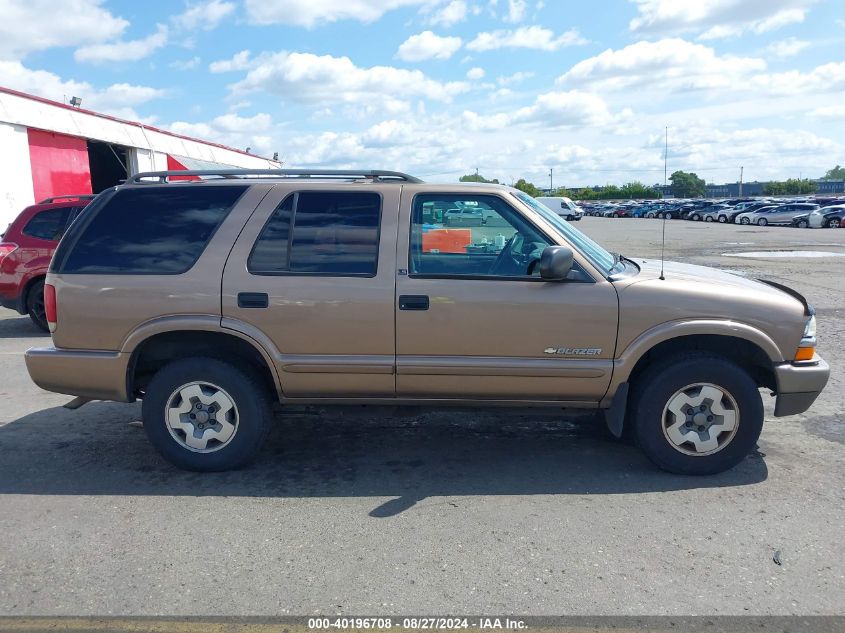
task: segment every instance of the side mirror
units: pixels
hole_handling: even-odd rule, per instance
[[[565,280],[572,268],[573,262],[573,253],[570,248],[563,246],[548,246],[543,251],[540,260],[540,277],[545,280]]]

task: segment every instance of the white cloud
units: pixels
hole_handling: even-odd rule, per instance
[[[78,96],[83,100],[82,104],[84,108],[134,119],[138,116],[129,109],[162,97],[166,94],[162,89],[125,83],[115,83],[103,89],[94,88],[90,83],[72,80],[64,80],[54,73],[42,70],[32,70],[15,61],[0,61],[0,84],[24,92],[61,102],[64,97]]]
[[[241,117],[231,112],[217,117],[207,122],[194,123],[181,121],[174,122],[167,126],[171,130],[176,133],[212,141],[235,147],[243,148],[250,147],[253,153],[268,154],[273,151],[273,144],[272,135],[267,133],[273,129],[273,122],[271,116],[265,113],[260,113],[250,117]]]
[[[229,87],[232,94],[238,94],[259,91],[280,95],[292,101],[319,105],[373,103],[383,108],[388,100],[398,102],[397,95],[449,102],[455,96],[469,90],[469,85],[464,82],[439,82],[428,77],[420,71],[403,69],[388,66],[358,67],[348,57],[318,56],[310,53],[282,52],[265,54],[256,59],[243,79]]]
[[[584,44],[588,41],[582,37],[576,29],[571,29],[556,37],[553,31],[536,25],[535,26],[521,27],[514,30],[498,30],[490,32],[482,32],[466,45],[467,49],[480,52],[505,48],[524,48],[548,51],[555,51],[563,47]]]
[[[781,58],[786,58],[796,55],[811,45],[808,41],[798,39],[794,37],[790,37],[785,39],[774,42],[767,47],[767,52],[776,57]]]
[[[141,39],[126,41],[116,41],[108,43],[90,45],[78,48],[74,53],[74,59],[81,63],[131,62],[147,57],[160,48],[166,45],[168,37],[168,30],[165,25],[159,24],[155,33]]]
[[[0,59],[19,59],[32,52],[57,47],[75,46],[106,41],[120,36],[129,25],[125,19],[116,16],[102,7],[102,0],[63,0],[58,7],[55,0],[29,0],[25,2],[14,0],[0,0]]]
[[[499,85],[505,86],[514,84],[519,83],[534,76],[534,72],[527,72],[519,71],[509,75],[505,76],[501,76],[496,79]]]
[[[739,35],[748,30],[757,33],[773,30],[790,23],[802,22],[809,8],[817,0],[630,0],[637,5],[638,15],[630,21],[629,26],[632,31],[650,35],[658,34],[673,35],[689,32],[700,32],[702,39],[713,39]]]
[[[177,60],[170,63],[168,66],[177,70],[191,70],[197,68],[201,62],[201,58],[198,56],[194,56],[193,58],[186,60]]]
[[[840,93],[845,91],[845,62],[831,62],[817,67],[807,72],[795,71],[758,75],[753,78],[753,85],[768,92],[781,95],[794,95],[812,93]]]
[[[608,49],[598,55],[579,62],[556,80],[560,84],[574,86],[590,85],[595,89],[618,90],[636,86],[646,86],[650,89],[666,89],[677,91],[735,86],[738,81],[753,72],[765,70],[766,64],[762,59],[728,56],[718,56],[712,48],[680,39],[673,38],[653,42],[641,41],[618,50]]]
[[[425,31],[418,34],[412,35],[399,46],[396,56],[403,61],[415,62],[431,59],[445,60],[450,58],[462,45],[461,37],[439,36],[430,31]]]
[[[825,106],[814,109],[808,115],[815,118],[832,120],[834,121],[845,122],[845,105],[835,105],[831,106]]]
[[[539,95],[532,105],[523,107],[511,112],[502,112],[489,115],[480,115],[472,111],[464,111],[463,119],[469,129],[476,131],[500,130],[516,124],[539,124],[549,129],[570,126],[587,126],[604,125],[612,122],[619,116],[627,117],[631,114],[627,112],[617,116],[611,114],[607,105],[598,95],[577,91],[551,92]]]
[[[250,57],[252,53],[248,50],[244,50],[237,53],[231,58],[227,60],[221,60],[212,62],[209,67],[210,72],[215,73],[219,73],[245,70],[251,67],[252,63]]]
[[[431,14],[428,19],[429,24],[446,28],[450,27],[466,20],[470,12],[476,13],[478,11],[477,7],[471,10],[468,6],[465,0],[453,0],[442,6],[433,7],[429,5],[424,7],[424,11],[429,11]]]
[[[508,12],[504,19],[507,22],[514,23],[518,23],[524,20],[526,16],[528,7],[527,6],[527,0],[508,0]]]
[[[201,29],[206,30],[210,30],[216,28],[224,19],[228,17],[234,12],[236,7],[234,3],[221,0],[212,0],[203,2],[193,2],[189,3],[185,11],[174,18],[174,22],[182,28],[189,30]]]
[[[485,70],[479,67],[473,67],[466,73],[466,77],[471,80],[477,80],[482,79],[485,75]]]
[[[244,0],[249,21],[255,24],[286,24],[311,28],[324,23],[329,23],[347,19],[368,23],[376,21],[386,12],[405,6],[421,5],[432,0]]]

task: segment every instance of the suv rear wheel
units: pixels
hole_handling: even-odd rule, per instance
[[[649,459],[662,469],[678,474],[699,475],[714,474],[729,469],[742,461],[755,446],[761,432],[764,416],[762,401],[756,384],[744,370],[725,358],[704,354],[693,354],[650,367],[638,380],[633,393],[631,422],[638,443]]]
[[[27,293],[26,304],[27,311],[33,323],[45,332],[49,331],[45,310],[44,293],[44,288],[45,284],[43,278],[33,284]]]
[[[267,434],[272,416],[269,397],[258,377],[217,359],[197,357],[174,361],[157,372],[148,385],[142,407],[144,427],[150,441],[164,458],[180,468],[196,471],[221,471],[242,466],[255,456]]]

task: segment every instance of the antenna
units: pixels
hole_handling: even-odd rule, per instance
[[[664,272],[665,252],[665,234],[667,217],[668,213],[664,210],[662,221],[662,233],[661,256],[661,263],[660,280],[665,280]],[[667,171],[668,149],[668,126],[666,126],[665,131],[664,163],[664,192],[667,185]]]

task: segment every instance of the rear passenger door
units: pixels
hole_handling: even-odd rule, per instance
[[[335,184],[327,191],[298,183],[276,185],[253,213],[233,249],[223,275],[222,308],[223,326],[241,331],[260,341],[273,356],[286,398],[307,397],[394,397],[395,334],[394,327],[395,257],[400,186],[392,185]]]

